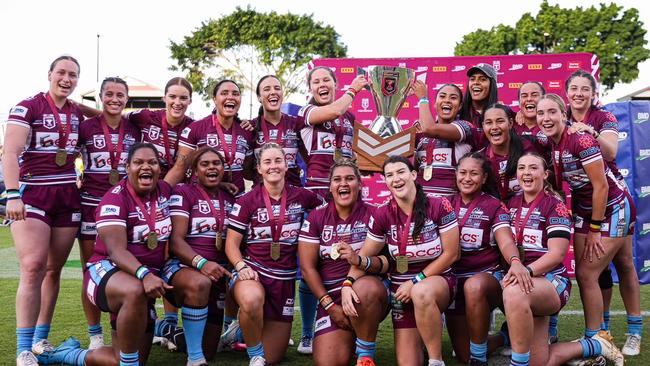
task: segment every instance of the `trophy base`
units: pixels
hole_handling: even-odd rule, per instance
[[[415,128],[410,128],[397,133],[387,138],[383,138],[360,124],[354,124],[353,150],[357,155],[357,163],[360,170],[372,172],[381,172],[383,163],[389,156],[398,155],[409,157],[413,155],[415,150],[415,138],[416,132]]]

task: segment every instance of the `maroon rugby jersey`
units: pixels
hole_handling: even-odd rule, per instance
[[[281,250],[279,259],[275,261],[270,257],[271,245],[273,239],[271,233],[272,217],[267,211],[263,195],[263,184],[255,186],[252,190],[237,199],[230,213],[228,227],[244,235],[247,245],[243,253],[245,261],[261,274],[271,278],[291,280],[295,278],[297,270],[296,258],[298,237],[305,213],[313,209],[323,203],[319,196],[303,188],[285,185],[287,207],[280,237]],[[275,200],[271,196],[270,200],[274,217],[278,217],[280,210],[280,200]]]
[[[164,263],[165,248],[170,235],[172,226],[170,218],[169,200],[172,189],[165,181],[159,180],[155,193],[157,197],[155,230],[158,238],[158,245],[154,250],[147,248],[147,237],[150,230],[146,220],[135,202],[131,197],[126,187],[127,180],[122,180],[119,185],[115,186],[104,195],[96,210],[95,217],[98,232],[102,227],[115,226],[125,227],[127,236],[127,250],[133,254],[142,264],[152,269],[160,270]],[[97,235],[94,253],[88,262],[95,262],[109,258],[107,248],[100,235]],[[149,199],[141,199],[148,212],[150,208]]]
[[[401,274],[395,270],[389,274],[391,281],[395,284],[399,284],[409,280],[416,274],[423,270],[429,263],[441,255],[443,250],[440,234],[458,226],[453,206],[446,198],[440,198],[428,195],[429,207],[426,220],[416,244],[413,240],[412,235],[414,227],[414,219],[409,225],[409,235],[405,253],[408,259],[409,266],[406,273]],[[399,234],[408,217],[397,205],[392,199],[377,208],[370,218],[368,226],[368,237],[378,242],[386,243],[391,257],[395,259],[399,254]],[[451,270],[447,269],[445,273]]]
[[[464,204],[459,193],[450,198],[451,204],[455,207],[459,223],[465,221],[460,231],[461,258],[452,265],[454,273],[459,277],[469,277],[477,273],[488,271],[494,271],[499,269],[500,251],[495,240],[495,232],[502,228],[510,228],[510,214],[506,207],[500,200],[482,192],[481,195],[474,199],[477,203],[466,220],[467,211],[472,203]]]
[[[142,130],[142,142],[152,143],[156,147],[161,163],[161,180],[175,163],[179,141],[179,137],[182,131],[194,121],[190,117],[184,116],[181,122],[174,126],[167,124],[169,146],[169,153],[171,161],[168,161],[166,154],[163,124],[163,120],[167,111],[163,109],[157,110],[142,109],[128,114],[128,119]]]
[[[522,193],[521,188],[518,181],[517,182],[516,174],[510,177],[506,177],[507,164],[510,157],[509,155],[502,155],[494,153],[491,146],[489,144],[487,147],[480,151],[488,160],[492,165],[497,181],[499,192],[502,196],[500,199],[505,200],[511,197]],[[523,153],[530,152],[536,152],[538,151],[533,143],[526,139],[521,139],[523,147]],[[503,197],[502,189],[501,188],[507,179],[507,187],[505,197]],[[494,168],[498,166],[498,171]]]
[[[594,128],[599,134],[608,133],[614,133],[618,137],[618,122],[616,118],[612,113],[592,105],[589,109],[582,122]],[[617,178],[622,178],[616,164],[615,160],[611,161],[606,161],[607,164]],[[569,123],[576,122],[571,114],[571,110],[569,107],[568,114],[568,119]]]
[[[286,175],[286,182],[295,186],[301,186],[300,169],[296,163],[299,152],[299,145],[300,139],[299,132],[305,125],[304,119],[301,117],[290,116],[282,113],[280,121],[277,126],[269,122],[264,121],[268,131],[270,141],[267,141],[261,124],[260,117],[253,119],[251,122],[256,128],[255,138],[253,146],[254,153],[257,155],[262,146],[268,142],[278,142],[278,134],[281,129],[281,140],[280,144],[283,148],[288,168]]]
[[[181,216],[189,219],[188,224],[187,233],[185,237],[186,242],[200,255],[204,257],[208,260],[224,264],[229,263],[224,250],[218,251],[215,245],[215,239],[217,234],[218,226],[211,210],[217,210],[222,221],[221,225],[222,231],[218,233],[222,238],[222,242],[225,249],[225,243],[228,220],[228,215],[235,201],[233,196],[225,191],[221,191],[218,195],[210,197],[212,203],[207,202],[202,195],[198,186],[194,183],[192,184],[180,184],[175,187],[170,199],[170,216]]]
[[[9,114],[7,123],[28,128],[30,129],[25,148],[19,159],[20,171],[19,179],[21,183],[37,185],[51,185],[77,182],[74,163],[75,154],[79,152],[78,142],[79,124],[84,119],[79,107],[75,104],[67,101],[63,108],[57,108],[61,123],[67,127],[67,112],[71,117],[71,127],[65,148],[67,155],[66,165],[58,166],[54,160],[58,149],[59,135],[59,130],[52,111],[49,106],[46,97],[47,93],[38,93],[38,94],[22,101],[12,108]]]
[[[318,269],[324,286],[328,289],[338,287],[347,276],[350,266],[345,259],[332,260],[330,256],[332,244],[342,241],[346,242],[358,253],[365,241],[367,230],[367,226],[371,213],[375,210],[375,206],[358,200],[348,219],[343,220],[339,217],[333,202],[319,207],[312,211],[302,225],[299,241],[319,246],[319,259]]]
[[[528,265],[532,263],[548,252],[548,239],[559,237],[569,240],[571,227],[571,220],[569,212],[564,203],[559,198],[543,193],[544,197],[530,215],[524,226],[522,238],[522,243],[517,243],[524,247],[525,256],[524,261],[524,265]],[[522,195],[515,197],[511,198],[508,204],[512,221],[512,229],[516,238],[517,234],[517,226],[518,220],[524,221],[531,203],[526,203]],[[547,272],[564,276],[568,276],[567,271],[562,262],[553,269]]]
[[[522,136],[529,136],[534,139],[536,143],[542,146],[549,146],[548,138],[541,130],[537,124],[531,128],[530,128],[524,124],[521,125],[516,122],[513,126],[517,135]]]
[[[589,134],[583,133],[575,133],[571,134],[565,129],[559,144],[554,144],[553,149],[553,157],[555,165],[560,164],[561,160],[562,177],[570,186],[572,193],[572,198],[576,209],[582,211],[592,211],[592,201],[593,187],[584,169],[584,165],[598,161],[603,160],[598,142]],[[616,178],[613,173],[606,164],[603,164],[604,170],[609,188],[607,202],[607,208],[606,213],[611,212],[611,206],[620,201],[624,193]],[[559,149],[563,146],[561,154]]]
[[[340,118],[317,125],[310,125],[310,114],[317,106],[309,104],[300,109],[299,116],[304,118],[305,126],[300,131],[302,141],[309,155],[307,163],[307,180],[306,187],[327,189],[329,186],[329,171],[334,162],[334,155],[336,147],[336,129],[342,129],[341,148],[343,157],[350,158],[353,156],[352,146],[353,134],[353,124],[355,121],[355,116],[351,113],[346,111]]]
[[[213,124],[213,114],[202,119],[195,121],[183,130],[180,137],[179,145],[194,150],[204,146],[208,146],[214,148],[221,153],[225,160],[232,152],[232,138],[234,133],[236,136],[236,151],[234,159],[231,165],[227,160],[225,166],[225,172],[232,171],[232,180],[229,181],[229,173],[224,174],[224,181],[230,182],[236,185],[240,193],[245,191],[243,170],[245,158],[253,154],[253,137],[252,132],[244,130],[235,120],[229,129],[223,128],[225,143],[226,147],[219,137],[217,130]],[[228,155],[223,152],[227,147]]]
[[[109,181],[109,173],[112,168],[111,163],[111,154],[114,155],[117,148],[120,126],[114,129],[107,125],[113,149],[109,155],[109,147],[106,141],[103,129],[100,115],[89,119],[80,124],[79,143],[82,148],[82,155],[84,162],[84,177],[81,189],[82,192],[97,197],[103,196],[112,186]],[[140,130],[127,119],[123,117],[120,124],[124,124],[123,131],[123,145],[122,150],[117,167],[121,180],[126,174],[125,167],[129,149],[136,143],[140,141]]]

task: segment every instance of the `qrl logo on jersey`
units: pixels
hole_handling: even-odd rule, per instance
[[[204,200],[200,200],[198,203],[198,208],[200,213],[205,214],[211,213],[210,212],[210,208],[208,202]]]
[[[94,137],[93,135],[93,144],[95,148],[99,149],[103,149],[106,145],[104,136],[99,136],[95,135]]]
[[[322,236],[323,241],[327,242],[331,240],[333,235],[333,226],[329,225],[325,225],[323,229]]]
[[[150,139],[154,141],[159,139],[160,134],[160,130],[161,131],[159,127],[153,125],[149,127],[148,135]]]
[[[44,114],[43,117],[43,126],[48,129],[52,129],[52,128],[56,127],[56,122],[54,116],[51,114]]]
[[[543,231],[535,229],[525,228],[523,234],[523,243],[524,247],[529,248],[542,248],[542,239]]]
[[[480,229],[463,227],[460,237],[460,244],[463,249],[479,249],[483,241],[483,230]]]
[[[211,147],[215,147],[218,146],[218,136],[214,134],[208,134],[206,137],[206,144]]]
[[[268,222],[269,218],[269,217],[268,213],[266,209],[262,209],[258,210],[257,218],[259,223],[264,223]]]

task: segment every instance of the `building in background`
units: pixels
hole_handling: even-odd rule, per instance
[[[126,81],[129,88],[129,100],[124,111],[127,112],[144,108],[153,109],[161,109],[166,107],[162,99],[164,92],[157,87],[134,77],[126,76],[121,78]],[[99,103],[99,90],[94,89],[81,93],[82,103],[97,109],[101,109],[101,103]]]
[[[650,101],[650,86],[637,91],[617,99],[617,101],[621,102],[626,101],[643,100]]]

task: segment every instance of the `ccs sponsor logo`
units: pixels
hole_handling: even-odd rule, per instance
[[[354,72],[354,68],[352,67],[341,67],[340,70],[341,73],[346,74],[352,73]]]
[[[510,71],[514,71],[523,69],[523,64],[513,64],[508,70]]]
[[[546,69],[551,70],[553,70],[558,69],[562,67],[562,63],[553,63]]]
[[[649,120],[647,119],[650,119],[650,113],[646,112],[639,112],[637,115],[637,117],[634,122],[636,124],[640,124],[645,122]]]
[[[462,232],[460,238],[460,244],[463,249],[476,249],[480,247],[482,243],[483,239],[483,230],[475,228],[463,227]]]
[[[519,89],[521,87],[522,83],[520,82],[510,82],[512,83],[508,83],[508,88],[511,89]]]
[[[636,158],[637,161],[641,161],[646,159],[650,157],[650,149],[641,149],[640,151],[639,149],[639,154]]]
[[[581,63],[579,62],[569,62],[567,66],[569,70],[573,70],[580,69],[581,67]]]
[[[541,64],[528,64],[527,66],[528,70],[539,70],[543,69],[543,65]]]
[[[551,89],[560,89],[561,87],[561,81],[553,80],[552,80],[548,82],[548,88]]]
[[[433,66],[432,68],[432,72],[445,72],[447,71],[447,67],[445,66]]]

